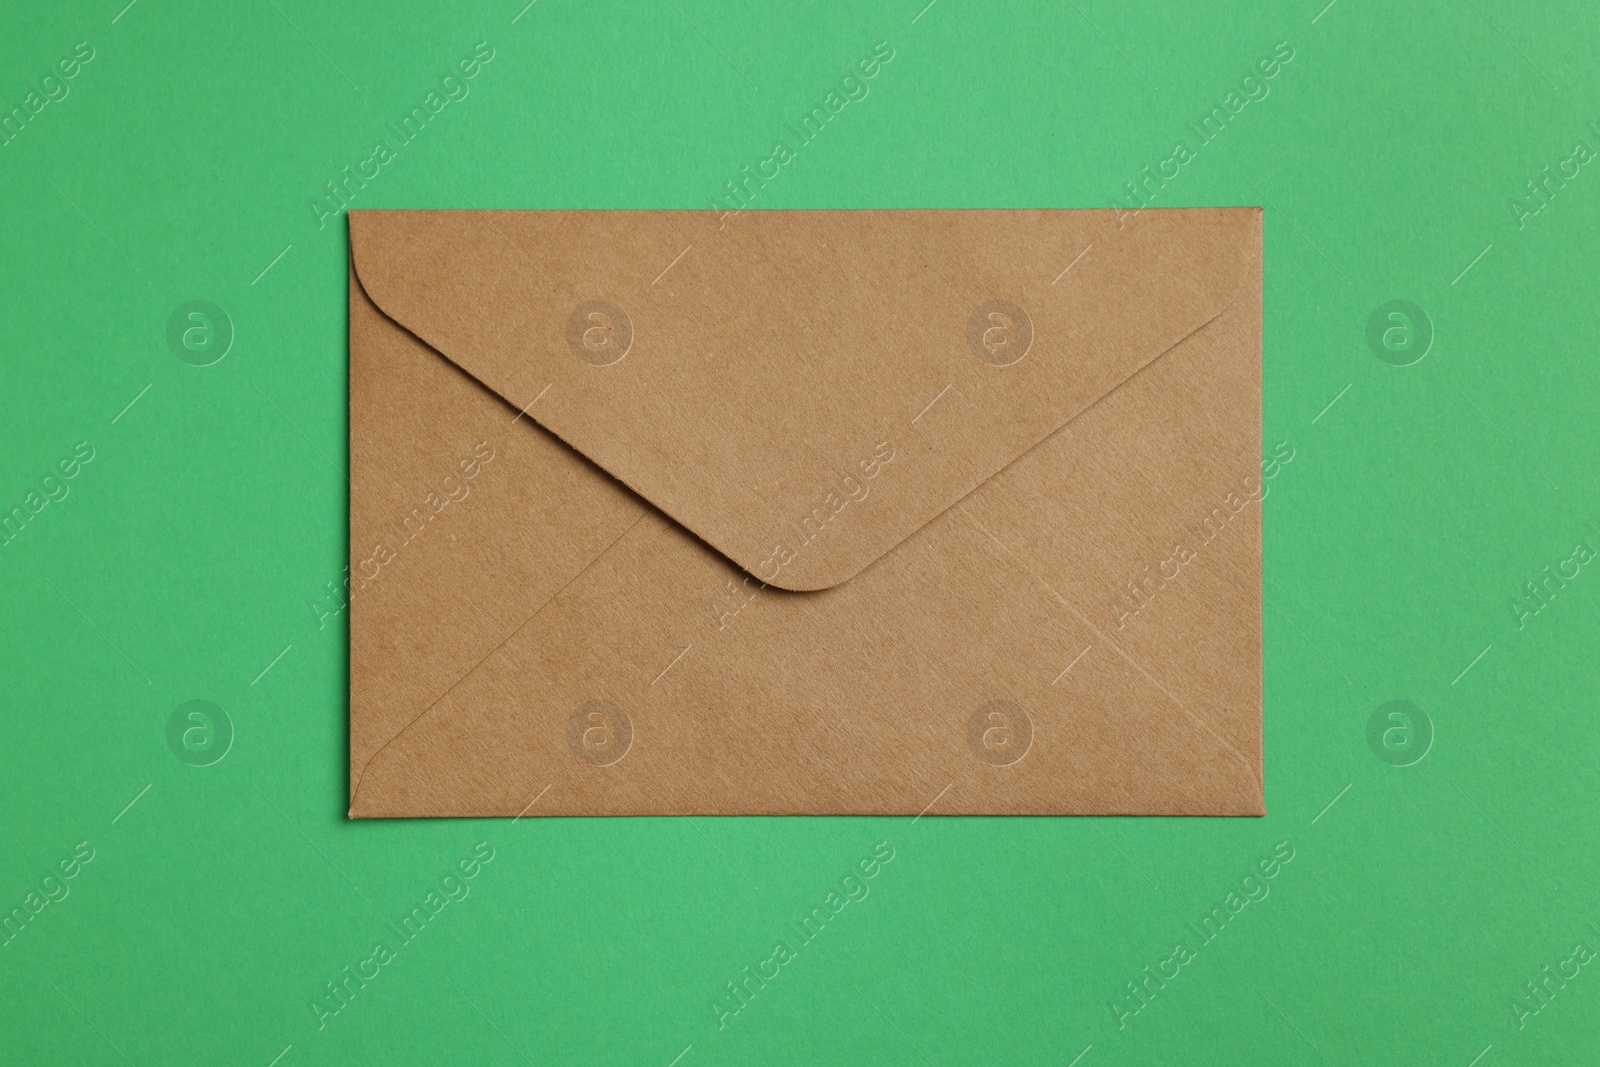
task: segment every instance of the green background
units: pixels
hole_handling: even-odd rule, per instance
[[[1583,943],[1598,945],[1595,697],[1600,575],[1585,568],[1521,628],[1509,604],[1599,525],[1595,268],[1600,176],[1586,166],[1520,227],[1509,201],[1582,142],[1600,148],[1600,11],[1590,4],[1306,2],[985,4],[964,0],[768,5],[661,0],[610,6],[561,0],[331,5],[285,0],[11,5],[0,40],[0,108],[10,110],[81,40],[96,56],[0,155],[0,513],[18,505],[80,440],[96,455],[1,553],[0,912],[16,907],[83,840],[96,856],[0,953],[0,1058],[9,1063],[640,1063],[1016,1063],[1531,1064],[1593,1062],[1600,1035],[1600,967],[1585,968],[1520,1027],[1511,1001]],[[1266,499],[1266,819],[696,819],[347,822],[346,629],[312,610],[346,561],[346,226],[318,227],[309,203],[482,40],[496,58],[357,199],[367,207],[703,207],[882,40],[896,57],[762,195],[761,207],[1105,207],[1282,41],[1296,56],[1160,195],[1160,205],[1266,205],[1265,434],[1295,449]],[[896,860],[740,1014],[719,1031],[709,1003],[882,840]],[[482,840],[496,859],[323,1030],[307,1005]],[[1108,1005],[1282,841],[1295,859],[1123,1029]],[[238,334],[226,359],[203,369],[178,360],[165,341],[168,315],[196,298],[224,307]],[[219,704],[237,733],[220,763],[189,767],[167,747],[167,719],[192,698]],[[1437,334],[1424,360],[1395,368],[1367,346],[1368,316],[1394,298],[1422,306]],[[1394,767],[1367,745],[1368,718],[1394,698],[1416,702],[1436,734],[1421,762]]]

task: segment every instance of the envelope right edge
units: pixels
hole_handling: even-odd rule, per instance
[[[1254,266],[1229,308],[957,505],[999,544],[1018,546],[1012,554],[1082,628],[1084,642],[1040,691],[1066,689],[1104,713],[1096,724],[1077,716],[1078,740],[1107,752],[1116,741],[1146,748],[1145,777],[1081,806],[1079,814],[1266,815],[1264,763],[1263,546],[1265,500],[1294,463],[1293,441],[1264,442],[1262,428],[1262,324],[1261,213],[1257,209],[1240,221],[1253,227]],[[1081,688],[1073,680],[1099,657],[1121,673],[1125,688],[1106,676]]]

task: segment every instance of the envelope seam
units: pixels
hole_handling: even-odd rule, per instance
[[[652,513],[647,508],[620,535],[528,616],[523,622],[512,628],[502,640],[433,701],[368,757],[352,789],[350,803],[352,811],[371,766],[386,749],[401,739],[424,717],[481,667],[490,658],[546,610],[575,582],[604,557],[642,521]]]
[[[1241,768],[1248,773],[1259,789],[1264,789],[1261,768],[1224,737],[1214,731],[1208,723],[1193,712],[1143,667],[1139,664],[1116,642],[1080,612],[1045,580],[1031,569],[1009,547],[964,508],[963,516],[982,533],[989,538],[1031,578],[1042,586],[1083,625],[1092,631],[1174,705],[1194,724],[1211,736],[1238,760]]]
[[[1141,367],[1089,405],[1075,412],[1056,428],[1049,431],[1024,449],[1003,466],[973,485],[947,507],[928,519],[878,556],[866,562],[857,571],[835,584],[840,586],[854,579],[897,549],[907,544],[948,513],[962,506],[979,490],[1032,453],[1058,434],[1065,431],[1080,419],[1088,415],[1118,392],[1130,386],[1142,375],[1153,372],[1156,364],[1169,357],[1171,353],[1218,321],[1238,302],[1238,290],[1227,304],[1214,315],[1174,342]],[[781,586],[773,586],[786,592],[812,592],[818,590],[794,590]],[[737,561],[729,561],[738,567]]]

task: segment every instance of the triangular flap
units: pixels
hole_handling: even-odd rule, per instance
[[[690,211],[352,211],[352,256],[361,285],[379,309],[760,580],[790,590],[824,589],[847,580],[1229,306],[1259,252],[1258,208],[1143,211],[1033,210],[773,211],[724,216]]]

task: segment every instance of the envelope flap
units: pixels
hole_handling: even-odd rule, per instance
[[[351,211],[352,256],[361,285],[383,312],[541,424],[761,581],[790,590],[818,590],[844,582],[1229,306],[1257,252],[1258,208],[1117,211],[1043,210],[690,212],[568,211]]]

